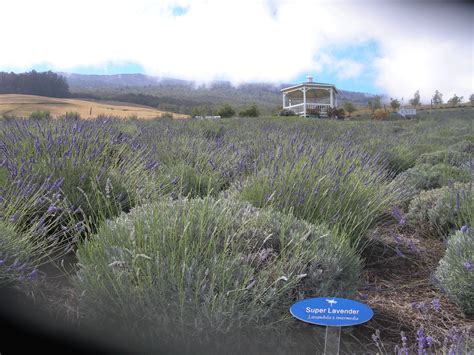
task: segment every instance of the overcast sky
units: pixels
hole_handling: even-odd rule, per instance
[[[473,39],[474,7],[467,2],[413,1],[372,1],[263,0],[257,1],[189,0],[0,0],[0,71],[51,70],[98,74],[139,72],[154,75],[193,80],[199,83],[215,80],[228,80],[237,85],[244,82],[298,83],[311,73],[315,81],[335,83],[341,89],[385,94],[394,97],[409,99],[419,89],[424,101],[428,101],[437,88],[447,99],[455,93],[467,99],[473,91],[474,80],[473,67],[474,48]]]

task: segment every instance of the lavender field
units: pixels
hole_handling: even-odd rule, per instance
[[[106,338],[114,346],[132,351],[195,353],[318,353],[324,338],[324,327],[306,325],[291,317],[289,306],[300,299],[312,297],[344,297],[358,300],[372,307],[376,316],[363,326],[345,328],[342,337],[343,352],[352,353],[418,353],[463,354],[474,350],[472,342],[474,306],[474,210],[472,192],[474,137],[472,107],[445,110],[424,110],[414,120],[360,121],[315,120],[291,117],[239,118],[216,120],[119,120],[112,117],[93,120],[68,119],[42,120],[11,119],[0,121],[0,283],[3,289],[11,289],[33,302],[50,323],[66,324],[72,331]]]

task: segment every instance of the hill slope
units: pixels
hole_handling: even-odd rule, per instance
[[[72,93],[78,96],[116,100],[121,101],[146,103],[158,108],[176,112],[189,113],[196,107],[215,107],[224,103],[230,103],[239,109],[255,103],[265,112],[270,112],[281,105],[281,96],[280,89],[292,84],[285,84],[275,85],[267,83],[256,83],[244,84],[237,87],[233,86],[228,82],[216,81],[204,86],[197,86],[195,82],[175,79],[154,77],[141,74],[95,75],[60,73],[66,77]],[[365,106],[369,100],[376,96],[371,94],[339,90],[338,102],[351,101],[360,106]]]
[[[53,98],[40,96],[11,94],[0,95],[0,116],[5,114],[26,117],[36,110],[47,110],[55,117],[63,115],[67,112],[78,112],[82,118],[94,118],[101,114],[105,115],[123,117],[137,116],[143,118],[155,118],[167,113],[151,107],[113,102],[94,101],[73,99]],[[182,118],[186,117],[185,115],[172,113],[174,118]]]

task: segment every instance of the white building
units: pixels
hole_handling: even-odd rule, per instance
[[[292,111],[301,116],[307,116],[309,112],[316,109],[319,110],[321,116],[327,116],[327,111],[328,107],[337,108],[337,99],[336,94],[338,94],[337,90],[334,84],[317,83],[313,82],[312,76],[308,76],[306,82],[301,84],[285,88],[281,90],[283,98],[283,109],[287,109]]]

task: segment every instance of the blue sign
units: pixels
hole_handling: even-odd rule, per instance
[[[313,324],[327,326],[349,326],[361,324],[370,320],[373,316],[373,310],[366,305],[356,301],[342,298],[333,298],[321,297],[319,298],[310,298],[299,301],[292,305],[290,309],[291,314],[296,318],[302,321]]]

